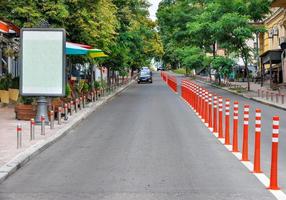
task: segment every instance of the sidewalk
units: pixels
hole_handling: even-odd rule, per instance
[[[88,103],[86,107],[69,117],[70,118],[66,121],[62,119],[62,124],[58,125],[57,121],[55,121],[55,127],[51,130],[49,126],[45,126],[45,135],[41,135],[41,127],[36,125],[35,130],[35,140],[30,141],[30,122],[26,121],[19,121],[15,119],[14,108],[7,108],[9,107],[0,108],[0,127],[1,125],[0,134],[0,183],[4,180],[10,175],[27,162],[34,156],[38,154],[48,147],[60,138],[66,134],[74,127],[93,112],[100,106],[108,101],[113,97],[121,92],[134,82],[133,80],[129,83],[119,88],[113,93],[101,98],[95,102]],[[16,130],[17,124],[22,124],[22,147],[17,150],[17,141]]]
[[[278,108],[285,110],[286,110],[286,103],[285,99],[286,94],[284,94],[278,91],[274,91],[267,87],[261,87],[261,85],[256,83],[251,82],[251,83],[250,87],[251,91],[247,91],[247,82],[231,82],[226,86],[219,86],[213,83],[210,83],[208,77],[196,76],[196,81],[206,84],[212,85],[214,87],[220,88],[222,89],[238,95],[242,96],[246,98],[251,99],[264,104]]]

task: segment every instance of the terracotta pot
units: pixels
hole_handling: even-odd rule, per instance
[[[17,104],[15,107],[16,119],[21,120],[27,120],[27,121],[33,118],[35,118],[37,109],[36,110],[36,106],[34,105]]]

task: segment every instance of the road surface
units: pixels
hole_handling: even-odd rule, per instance
[[[221,200],[226,199],[269,200],[275,198],[264,187],[217,139],[202,123],[188,106],[162,82],[160,76],[155,72],[153,84],[135,84],[123,93],[97,110],[92,115],[69,134],[38,156],[0,185],[0,200],[7,200],[89,200],[191,200]]]

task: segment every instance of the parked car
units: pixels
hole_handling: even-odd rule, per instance
[[[152,83],[152,72],[149,70],[144,70],[140,71],[138,78],[138,81],[137,81],[139,85],[141,82],[145,82]]]
[[[165,71],[165,68],[162,66],[158,66],[157,69],[157,71]]]

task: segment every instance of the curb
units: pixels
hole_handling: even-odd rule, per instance
[[[262,104],[277,108],[278,109],[285,110],[286,112],[286,107],[284,107],[280,105],[276,105],[271,103],[271,102],[257,98],[258,97],[248,97],[240,93],[238,93],[228,89],[222,87],[216,86],[206,82],[198,80],[194,80],[200,83],[206,84],[215,88],[221,89],[227,91],[231,93],[242,97],[246,99],[252,100]]]
[[[19,154],[7,163],[0,167],[0,184],[19,169],[22,167],[36,156],[55,143],[60,139],[66,135],[69,134],[72,129],[77,126],[91,114],[99,107],[108,102],[128,88],[131,85],[136,81],[132,80],[131,82],[124,86],[118,89],[116,92],[105,97],[101,100],[92,104],[93,105],[89,104],[87,110],[83,110],[83,112],[79,113],[78,117],[73,120],[75,121],[69,124],[65,127],[56,131],[52,136],[44,140],[41,140],[35,144],[31,146],[24,151]]]

